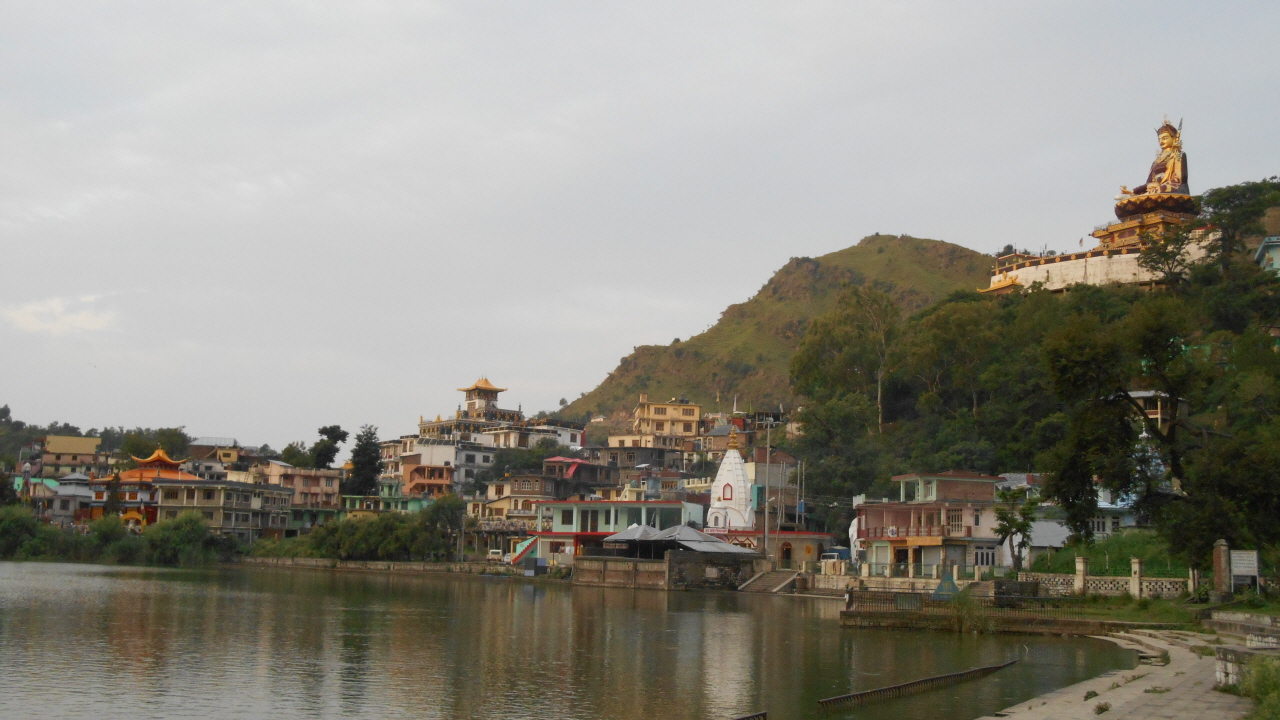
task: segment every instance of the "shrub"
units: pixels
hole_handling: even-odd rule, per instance
[[[28,508],[16,505],[0,507],[0,559],[11,559],[31,540],[35,538],[40,524]]]
[[[135,535],[128,535],[112,542],[103,548],[99,558],[101,562],[108,564],[120,564],[125,565],[141,563],[146,554],[147,546],[143,538]]]
[[[1151,603],[1150,598],[1139,598],[1133,606],[1138,610],[1146,610],[1150,607]]]
[[[1107,702],[1101,702],[1096,704],[1093,710],[1095,715],[1100,715],[1111,710],[1111,705]]]
[[[185,512],[174,519],[161,521],[148,527],[142,536],[151,562],[168,565],[195,566],[211,563],[216,559],[217,553],[215,547],[217,543],[212,539],[202,516],[195,512]]]
[[[1257,657],[1245,667],[1239,689],[1242,695],[1254,699],[1257,704],[1250,717],[1254,720],[1274,720],[1280,717],[1280,658],[1268,657]]]

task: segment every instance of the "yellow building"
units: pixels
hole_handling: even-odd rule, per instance
[[[110,453],[97,451],[102,439],[95,437],[57,436],[51,435],[44,438],[41,456],[41,477],[56,478],[73,473],[103,475],[109,472],[110,460]]]
[[[633,420],[632,427],[634,435],[660,435],[693,438],[699,436],[699,423],[702,409],[700,405],[689,402],[683,398],[671,400],[665,403],[649,402],[648,393],[641,393],[639,403],[633,411]]]

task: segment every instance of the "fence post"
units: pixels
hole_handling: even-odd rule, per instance
[[[1134,599],[1142,598],[1143,561],[1141,557],[1131,557],[1131,573],[1129,583],[1129,593]]]
[[[1073,589],[1076,594],[1083,595],[1086,591],[1086,580],[1088,573],[1089,559],[1084,556],[1076,556],[1076,569]]]
[[[859,575],[862,577],[870,577],[871,569],[871,562],[868,560],[862,562],[859,567]]]

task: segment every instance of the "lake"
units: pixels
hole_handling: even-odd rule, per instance
[[[814,717],[967,720],[1112,669],[1135,667],[1137,657],[1104,640],[847,629],[838,624],[839,600],[706,592],[664,592],[572,587],[560,582],[450,575],[411,576],[341,571],[241,567],[183,570],[41,563],[0,563],[0,717],[70,718],[490,718],[718,720],[767,709],[771,720]],[[822,698],[1013,659],[1026,659],[989,677],[917,696],[826,714],[815,705]]]

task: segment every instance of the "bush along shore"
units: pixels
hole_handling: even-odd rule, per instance
[[[318,525],[307,535],[279,540],[263,539],[249,547],[248,554],[254,557],[324,558],[347,561],[446,561],[455,558],[459,538],[466,520],[464,503],[455,497],[446,495],[426,509],[415,513],[384,513],[372,518],[347,518]]]
[[[195,567],[233,560],[242,552],[235,539],[210,533],[202,516],[193,512],[183,514],[174,519],[157,522],[138,535],[129,531],[118,516],[110,515],[91,522],[84,528],[64,528],[42,523],[23,505],[0,507],[0,560],[24,560]]]

